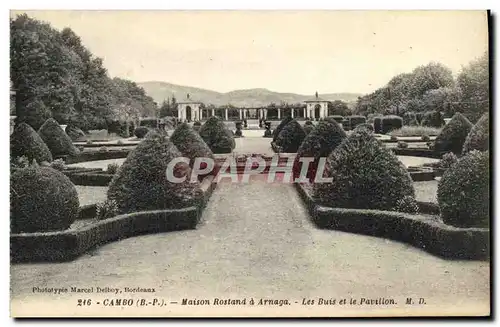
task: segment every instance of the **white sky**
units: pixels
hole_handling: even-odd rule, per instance
[[[136,81],[163,81],[225,92],[237,89],[266,88],[274,91],[306,94],[342,92],[370,92],[383,85],[396,74],[410,71],[419,65],[435,61],[441,62],[457,73],[461,67],[487,50],[488,33],[486,11],[226,11],[26,11],[30,16],[49,22],[59,30],[69,25],[81,38],[84,44],[96,55],[103,58],[110,75],[127,78]]]

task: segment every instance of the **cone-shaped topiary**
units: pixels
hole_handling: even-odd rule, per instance
[[[300,158],[314,157],[314,161],[309,164],[309,168],[307,173],[307,177],[311,182],[314,180],[319,160],[322,157],[328,157],[331,152],[346,138],[346,134],[342,127],[333,119],[326,119],[325,121],[321,121],[305,138],[299,148],[294,162],[293,171],[294,178],[299,178],[303,163],[299,162]]]
[[[170,140],[184,156],[188,157],[191,161],[190,166],[193,167],[194,162],[196,158],[209,158],[215,160],[212,152],[208,146],[197,132],[192,129],[187,123],[183,123],[177,127],[171,136]]]
[[[325,165],[324,177],[333,177],[332,183],[315,183],[313,189],[313,195],[319,202],[332,207],[366,209],[395,210],[402,199],[408,196],[414,198],[414,190],[411,178],[405,166],[400,162],[396,156],[379,141],[374,138],[373,134],[365,129],[356,130],[330,154]]]
[[[70,137],[72,141],[76,141],[85,137],[85,133],[79,128],[74,125],[70,124],[66,126],[65,130],[66,134]]]
[[[12,160],[19,157],[26,156],[29,162],[35,160],[39,163],[45,162],[52,162],[53,159],[50,150],[36,131],[32,127],[25,123],[20,123],[14,130],[10,142],[10,155]]]
[[[488,113],[485,113],[472,128],[467,136],[461,153],[465,154],[473,150],[484,151],[489,151],[489,117]]]
[[[452,152],[456,154],[461,154],[465,140],[471,129],[472,125],[470,121],[464,116],[460,113],[456,113],[448,123],[449,124],[445,125],[440,133],[436,138],[434,144],[434,150],[440,152]]]
[[[21,169],[17,169],[11,174],[10,183],[11,229],[11,233],[34,232],[43,232],[63,230],[67,229],[77,218],[79,207],[79,201],[77,192],[75,187],[67,176],[60,172],[49,167],[42,167],[35,164],[26,168]]]
[[[279,146],[282,152],[288,153],[292,153],[297,152],[304,139],[306,135],[302,127],[296,120],[293,120],[287,124],[281,131],[276,139],[275,144]]]
[[[41,126],[38,132],[41,137],[47,145],[51,152],[54,157],[64,155],[74,156],[78,154],[79,150],[74,146],[71,139],[60,126],[57,121],[52,118],[50,118]]]
[[[273,134],[273,141],[276,141],[277,138],[282,129],[289,123],[293,120],[291,117],[292,116],[286,116],[285,118],[281,120],[280,124],[274,129]]]
[[[459,161],[446,170],[439,182],[437,196],[443,222],[450,225],[461,227],[489,227],[489,151],[482,152],[478,151],[471,151],[466,155],[459,159]]]
[[[234,136],[233,138],[232,132],[228,129],[220,118],[213,116],[208,119],[200,129],[199,133],[202,138],[212,151],[214,153],[230,153],[234,149],[235,145]]]
[[[114,176],[110,184],[108,192],[108,199],[116,201],[119,213],[127,213],[139,211],[156,210],[174,208],[181,208],[199,204],[203,195],[198,183],[190,183],[190,176],[191,170],[187,164],[180,163],[175,166],[174,173],[175,177],[187,176],[185,181],[181,183],[176,183],[167,179],[167,168],[172,159],[183,156],[166,135],[150,132],[148,136],[133,150],[129,154],[127,158],[119,170]]]

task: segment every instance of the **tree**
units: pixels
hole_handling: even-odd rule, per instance
[[[335,101],[328,103],[328,115],[336,115],[347,116],[351,114],[351,112],[346,102],[339,100],[335,100]]]

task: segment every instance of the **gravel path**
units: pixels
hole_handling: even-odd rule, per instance
[[[56,264],[17,264],[11,266],[12,311],[16,312],[29,311],[41,314],[64,308],[63,314],[94,314],[98,309],[101,314],[132,315],[156,314],[160,315],[290,315],[335,315],[356,314],[354,310],[362,309],[369,314],[407,314],[408,306],[403,305],[406,297],[425,298],[427,305],[412,307],[421,310],[420,314],[466,313],[474,309],[486,313],[489,307],[489,264],[485,262],[446,261],[404,244],[376,238],[334,231],[316,229],[309,221],[308,215],[293,186],[282,184],[266,184],[259,176],[245,184],[231,184],[227,179],[218,186],[204,213],[201,225],[196,230],[135,237],[106,245],[87,254],[72,262]],[[109,308],[105,310],[97,306],[86,308],[76,307],[76,299],[83,296],[75,293],[62,295],[32,294],[33,286],[46,287],[154,287],[157,293],[120,294],[121,297],[157,297],[172,301],[180,301],[184,298],[210,299],[221,298],[289,299],[291,306],[228,307],[224,306],[184,306],[173,304],[164,309]],[[339,299],[344,298],[394,298],[397,306],[301,306],[304,297],[318,301],[318,297]],[[90,294],[94,301],[112,296],[107,294]]]

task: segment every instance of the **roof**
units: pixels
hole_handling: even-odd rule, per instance
[[[188,103],[196,104],[200,104],[203,102],[195,100],[192,98],[191,97],[189,93],[188,93],[185,98],[181,99],[183,100],[178,100],[177,103],[182,104],[190,104]]]

